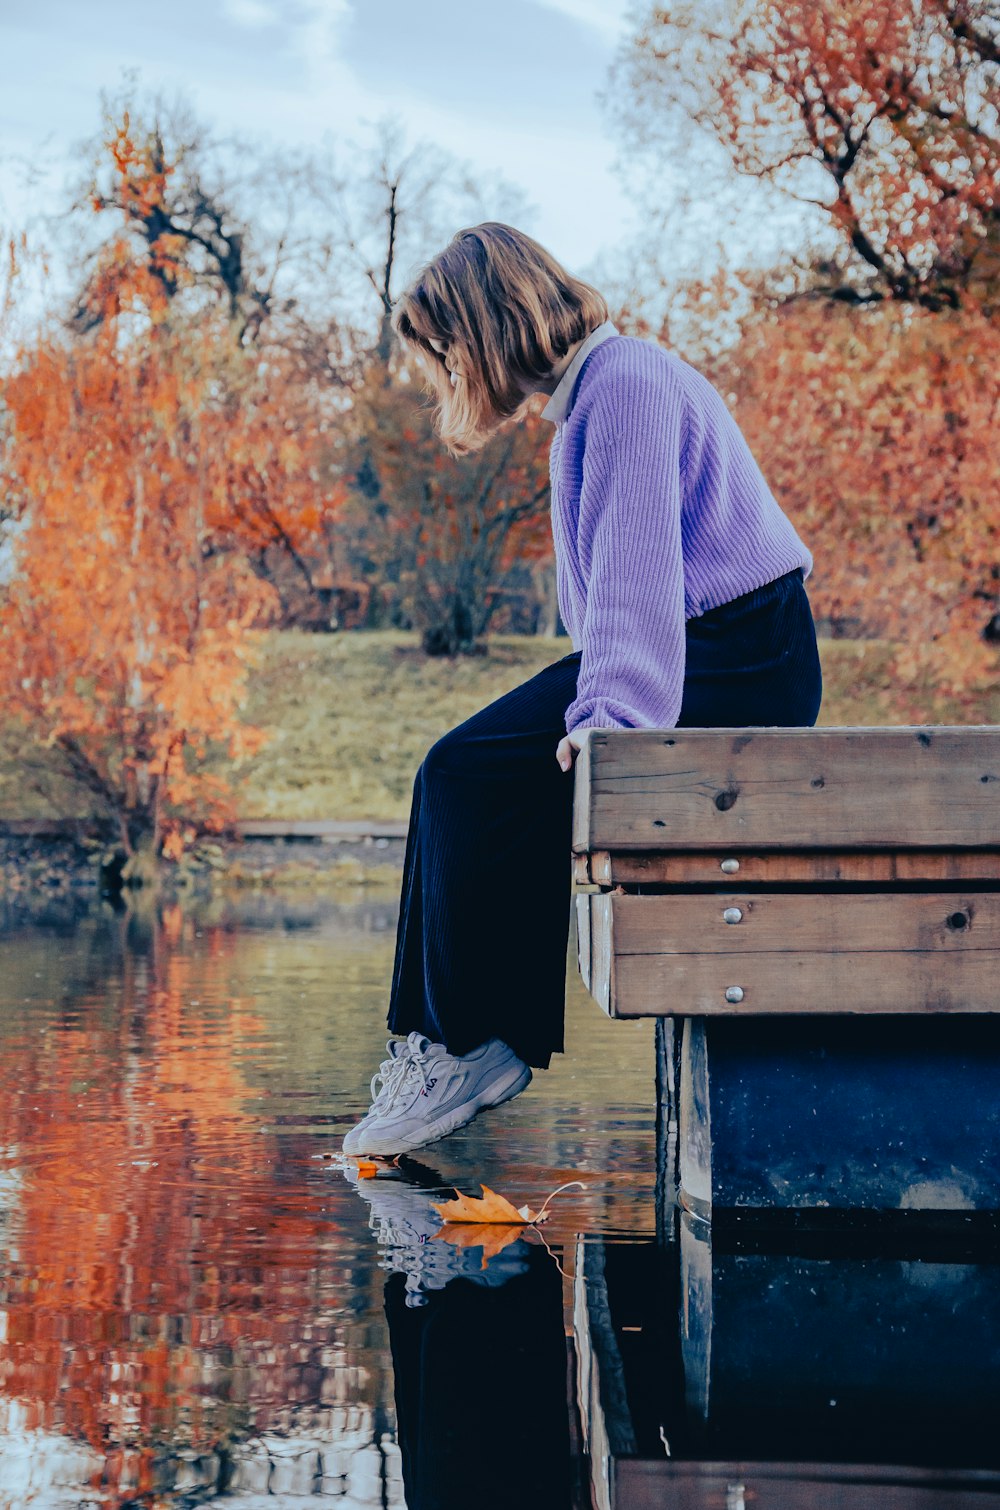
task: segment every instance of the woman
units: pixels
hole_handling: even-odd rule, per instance
[[[541,415],[555,424],[549,459],[558,601],[574,650],[434,742],[415,774],[387,1025],[398,1037],[372,1080],[372,1108],[343,1140],[348,1154],[395,1155],[433,1141],[520,1092],[563,1046],[563,1015],[571,888],[572,764],[590,728],[815,724],[823,691],[814,624],[803,582],[813,559],[771,493],[722,397],[694,367],[652,342],[618,334],[599,291],[573,277],[532,238],[504,224],[489,222],[462,230],[417,276],[392,310],[393,330],[429,367],[439,435],[453,455],[475,451],[535,393],[549,396]],[[510,911],[506,957],[493,959],[497,939],[487,939],[488,902],[500,876],[525,876],[524,903]]]

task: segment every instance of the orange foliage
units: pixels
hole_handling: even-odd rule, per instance
[[[118,819],[129,852],[148,830],[159,845],[181,808],[216,794],[182,758],[185,746],[202,755],[209,740],[225,740],[233,757],[255,746],[256,735],[237,721],[248,659],[247,628],[268,606],[268,593],[237,557],[216,551],[217,514],[229,506],[230,425],[210,407],[206,336],[153,327],[122,346],[116,321],[107,321],[83,350],[46,342],[23,356],[5,391],[13,438],[7,472],[22,502],[21,528],[14,540],[15,572],[0,610],[0,692],[8,712],[25,720],[45,743],[62,751],[73,771]]]
[[[11,306],[14,286],[19,266],[19,243],[14,237],[8,237],[0,243],[0,331],[2,331]]]
[[[73,344],[49,337],[18,353],[4,389],[9,439],[3,460],[6,491],[20,517],[13,543],[14,573],[0,607],[0,697],[7,712],[62,755],[70,773],[116,821],[127,854],[145,846],[177,856],[184,819],[215,827],[232,817],[227,785],[200,765],[211,744],[224,747],[233,760],[256,749],[262,736],[238,718],[253,649],[247,630],[270,614],[275,593],[251,571],[246,554],[278,536],[298,544],[313,537],[336,496],[318,482],[316,459],[321,426],[301,394],[291,394],[275,357],[265,362],[234,343],[223,312],[186,322],[172,309],[161,277],[118,239],[106,248],[91,296],[100,300],[102,317],[85,339]],[[132,171],[128,143],[120,134],[110,145],[124,179]]]
[[[769,180],[805,202],[825,209],[853,266],[834,275],[868,297],[914,300],[930,308],[959,307],[964,289],[984,308],[1000,309],[1000,150],[996,130],[1000,77],[995,0],[750,0],[723,13],[697,5],[656,6],[633,40],[632,69],[639,99],[658,108],[663,101],[678,103],[698,125],[721,140],[739,171]]]
[[[547,559],[551,554],[551,531],[548,515],[548,424],[533,413],[505,427],[476,455],[456,459],[447,454],[434,432],[429,408],[418,401],[413,381],[406,385],[373,368],[355,398],[354,411],[365,489],[356,488],[351,510],[363,530],[367,552],[387,580],[398,584],[398,601],[412,623],[422,631],[425,648],[454,652],[469,649],[487,629],[497,576],[518,560]]]
[[[972,309],[956,315],[889,303],[860,310],[825,302],[795,301],[752,327],[719,381],[734,397],[737,416],[765,476],[815,554],[809,594],[818,614],[856,617],[873,632],[903,642],[896,661],[898,713],[904,721],[926,718],[920,681],[973,708],[978,690],[997,677],[997,648],[982,636],[1000,600],[1000,510],[997,505],[996,423],[1000,408],[1000,329]]]

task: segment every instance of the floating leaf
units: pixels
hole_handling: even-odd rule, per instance
[[[455,1198],[442,1204],[432,1203],[446,1223],[521,1225],[535,1221],[536,1217],[527,1206],[517,1209],[503,1196],[481,1183],[482,1198],[464,1196],[457,1192]]]
[[[517,1208],[505,1197],[481,1183],[482,1198],[462,1196],[457,1190],[455,1198],[442,1204],[432,1203],[446,1223],[537,1225],[547,1219],[547,1207],[554,1195],[571,1186],[584,1188],[584,1182],[577,1180],[564,1183],[552,1192],[538,1212],[532,1212],[527,1205]]]

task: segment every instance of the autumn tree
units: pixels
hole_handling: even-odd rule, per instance
[[[347,513],[355,518],[370,560],[408,622],[420,631],[422,647],[429,654],[461,654],[479,650],[490,620],[497,580],[514,559],[539,558],[552,552],[548,512],[547,423],[533,413],[517,424],[503,426],[481,451],[469,457],[452,458],[433,430],[430,407],[418,400],[416,373],[404,368],[387,381],[380,367],[373,366],[367,382],[354,398],[359,460]]]
[[[685,0],[676,6],[654,8],[630,41],[620,62],[627,84],[618,118],[628,138],[639,145],[662,130],[668,140],[682,117],[722,144],[737,172],[767,181],[825,216],[839,238],[840,252],[817,272],[816,285],[835,297],[856,300],[902,299],[933,309],[964,307],[964,296],[994,315],[1000,310],[1000,26],[995,0],[751,0],[706,5]]]
[[[160,96],[139,97],[132,87],[103,100],[102,128],[86,149],[87,161],[73,208],[89,218],[97,237],[79,256],[79,291],[69,319],[74,330],[84,331],[103,318],[107,283],[116,266],[114,246],[123,239],[130,249],[130,264],[142,265],[166,301],[177,301],[188,313],[207,308],[226,314],[232,339],[241,345],[260,344],[270,324],[290,315],[296,302],[291,279],[314,274],[320,251],[315,234],[301,226],[306,212],[301,171],[292,160],[279,160],[237,142],[224,147],[184,103],[168,106]],[[326,281],[330,284],[335,271],[327,260]]]
[[[333,462],[353,498],[342,518],[354,522],[352,555],[359,573],[380,580],[377,593],[395,620],[418,628],[426,652],[452,654],[481,650],[502,576],[515,560],[530,561],[552,554],[550,531],[537,528],[548,498],[547,463],[540,453],[543,426],[534,418],[518,434],[510,428],[473,461],[450,459],[430,425],[430,411],[420,397],[417,373],[397,349],[389,321],[395,296],[428,249],[439,250],[458,226],[485,219],[490,203],[514,219],[522,212],[519,196],[506,183],[483,181],[439,149],[420,144],[406,151],[398,126],[383,120],[359,178],[358,206],[349,214],[349,199],[330,206],[339,244],[370,292],[373,335],[362,374],[352,388],[350,421],[342,433]]]
[[[984,314],[940,312],[892,301],[857,308],[830,301],[793,301],[754,323],[719,373],[763,473],[814,553],[816,564],[809,588],[814,610],[824,617],[854,620],[869,633],[897,642],[890,698],[903,722],[924,722],[940,696],[976,721],[983,692],[996,681],[1000,598],[1000,517],[995,434],[1000,405],[1000,331]]]
[[[383,118],[368,149],[354,151],[349,169],[315,157],[284,163],[270,176],[283,184],[285,200],[278,210],[267,201],[268,226],[255,218],[221,146],[189,112],[156,99],[139,101],[128,91],[105,108],[104,138],[81,196],[114,231],[86,259],[73,327],[88,330],[100,317],[120,265],[113,238],[122,236],[165,302],[193,318],[204,310],[226,322],[235,345],[253,346],[282,371],[288,425],[293,430],[322,411],[326,442],[315,457],[317,486],[332,492],[349,487],[371,507],[348,516],[326,508],[309,536],[285,526],[279,491],[261,473],[248,480],[243,495],[242,538],[248,561],[278,595],[281,624],[323,629],[364,622],[387,600],[376,577],[382,566],[397,571],[395,553],[386,549],[382,519],[400,516],[405,503],[378,493],[390,470],[377,467],[361,419],[372,412],[364,396],[380,382],[393,382],[397,358],[388,321],[397,287],[428,247],[443,244],[457,223],[484,218],[488,202],[517,217],[521,203],[511,186],[478,179],[446,153],[425,143],[406,148],[399,125]],[[444,526],[410,542],[410,565],[441,548],[440,577],[464,576],[458,592],[465,597],[486,567],[496,572],[502,551],[478,549],[458,568],[455,541]],[[247,182],[262,183],[261,171],[244,173]]]
[[[234,760],[254,749],[261,736],[238,716],[254,646],[248,631],[271,613],[275,595],[247,563],[247,535],[310,538],[335,497],[320,486],[315,458],[323,423],[298,412],[290,423],[277,361],[262,362],[230,339],[228,311],[181,319],[161,278],[122,239],[105,250],[100,283],[101,317],[83,339],[48,333],[17,353],[4,387],[3,481],[18,524],[9,544],[13,565],[0,611],[0,692],[8,719],[53,752],[68,775],[87,792],[96,810],[113,821],[128,867],[139,872],[145,855],[176,854],[199,823],[215,826],[232,816],[226,783],[210,774],[205,759],[221,748]],[[123,178],[135,156],[120,136],[113,144]],[[180,263],[168,271],[171,281],[186,276]]]
[[[291,436],[333,426],[349,403],[338,390],[349,388],[347,348],[354,338],[329,313],[336,289],[335,265],[314,228],[302,228],[310,210],[307,174],[296,162],[227,151],[184,105],[167,106],[159,96],[140,100],[128,89],[104,106],[104,124],[77,199],[76,211],[94,221],[102,234],[79,260],[79,289],[67,326],[75,336],[91,331],[104,319],[120,278],[128,282],[139,267],[174,324],[209,319],[217,341],[255,352],[282,390],[286,450]],[[234,463],[241,476],[242,512],[231,520],[230,539],[279,599],[278,623],[330,626],[339,595],[343,547],[334,509],[315,514],[311,529],[303,531],[298,497],[289,508],[277,474],[256,470],[252,445]],[[334,492],[336,485],[316,454],[312,456],[317,490]],[[295,280],[308,282],[313,292],[309,313],[302,311]],[[322,267],[325,297],[316,297],[317,271]]]
[[[814,227],[772,267],[733,278],[706,272],[700,287],[681,290],[665,333],[691,331],[692,292],[716,303],[726,341],[700,340],[695,358],[733,405],[766,477],[815,552],[811,596],[818,611],[896,640],[896,705],[901,717],[920,720],[939,693],[970,711],[995,674],[1000,581],[995,444],[1000,356],[1000,19],[992,0],[796,0],[737,0],[736,4],[657,6],[636,29],[620,60],[628,82],[618,120],[634,144],[708,141],[722,147],[733,168],[808,210]]]

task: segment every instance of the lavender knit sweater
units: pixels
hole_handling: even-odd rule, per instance
[[[614,335],[590,349],[576,377],[567,418],[557,424],[550,451],[551,511],[559,609],[575,650],[582,651],[576,697],[565,713],[566,732],[587,727],[674,727],[682,707],[686,621],[801,566],[808,576],[814,560],[770,490],[721,394],[692,366],[672,352],[644,339]]]

